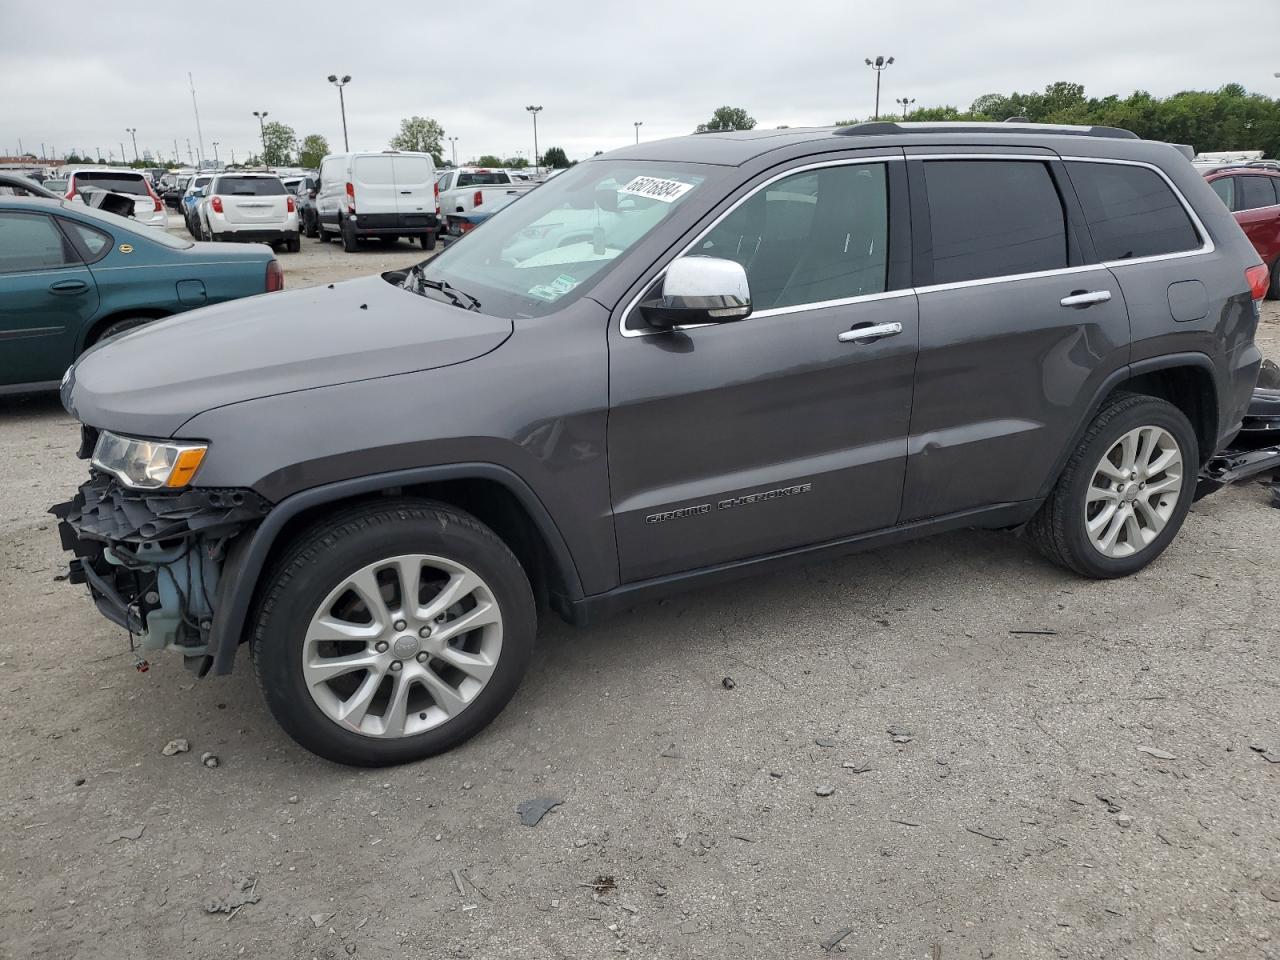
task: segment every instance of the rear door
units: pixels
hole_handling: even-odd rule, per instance
[[[372,219],[367,221],[371,226],[392,225],[399,212],[399,206],[393,156],[385,155],[358,155],[353,162],[353,179],[356,213],[361,220]]]
[[[424,156],[402,155],[393,155],[392,160],[396,191],[397,210],[401,218],[401,225],[408,227],[429,227],[429,216],[435,212],[435,195],[434,190],[435,172],[430,159]]]
[[[1270,266],[1280,257],[1280,200],[1277,196],[1276,185],[1278,178],[1262,175],[1234,175],[1235,187],[1234,193],[1236,218],[1262,259]]]
[[[214,191],[221,199],[227,223],[248,229],[271,229],[283,226],[287,217],[287,194],[282,182],[277,177],[249,176],[223,176],[218,178]]]
[[[921,334],[901,521],[906,522],[1036,498],[1078,428],[1081,413],[1109,374],[1129,361],[1129,325],[1124,299],[1111,272],[1093,260],[1079,208],[1060,160],[1046,153],[926,156],[927,149],[908,149]]]
[[[79,335],[97,312],[99,299],[93,276],[49,215],[0,209],[0,386],[59,380],[74,358]]]

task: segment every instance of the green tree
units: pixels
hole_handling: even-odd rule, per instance
[[[570,164],[566,154],[562,148],[553,146],[546,149],[543,155],[543,165],[555,169],[561,169],[568,168]]]
[[[299,165],[308,168],[318,168],[324,156],[329,153],[329,146],[326,138],[318,134],[310,134],[303,139],[299,154]]]
[[[500,164],[495,165],[513,169],[523,169],[530,165],[524,157],[510,157],[503,160]]]
[[[748,115],[744,108],[723,106],[716,109],[709,121],[698,125],[695,132],[747,130],[753,129],[756,123],[755,119]]]
[[[262,158],[264,163],[269,166],[286,166],[292,163],[291,153],[296,137],[294,130],[287,125],[276,121],[266,122],[262,129],[262,137],[264,144]]]
[[[475,166],[486,167],[501,167],[505,164],[502,158],[493,155],[486,154],[479,157],[475,162]]]
[[[394,149],[406,151],[429,153],[433,155],[440,155],[442,151],[441,143],[444,135],[444,130],[438,122],[433,119],[416,115],[402,120],[400,131],[388,144]]]

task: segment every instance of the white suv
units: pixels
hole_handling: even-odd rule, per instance
[[[283,244],[290,253],[300,250],[298,215],[295,196],[286,190],[279,176],[274,174],[238,172],[217,175],[205,189],[205,194],[197,202],[196,218],[201,240],[244,240]]]
[[[110,193],[130,195],[134,202],[133,218],[144,225],[166,228],[168,218],[163,202],[155,192],[148,177],[140,171],[124,168],[96,167],[75,169],[69,174],[65,199],[75,202],[87,203],[92,206],[98,206],[104,194]]]

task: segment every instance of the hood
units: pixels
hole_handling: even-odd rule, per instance
[[[169,437],[191,417],[217,407],[268,396],[464,363],[496,348],[512,334],[512,322],[411,293],[377,276],[285,293],[272,293],[200,309],[153,323],[88,350],[68,372],[62,386],[62,402],[70,413],[90,425],[137,436]]]

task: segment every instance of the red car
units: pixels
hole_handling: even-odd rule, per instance
[[[1271,281],[1268,295],[1269,299],[1280,299],[1280,170],[1261,166],[1235,166],[1216,169],[1205,173],[1206,179],[1231,211],[1271,273]]]

